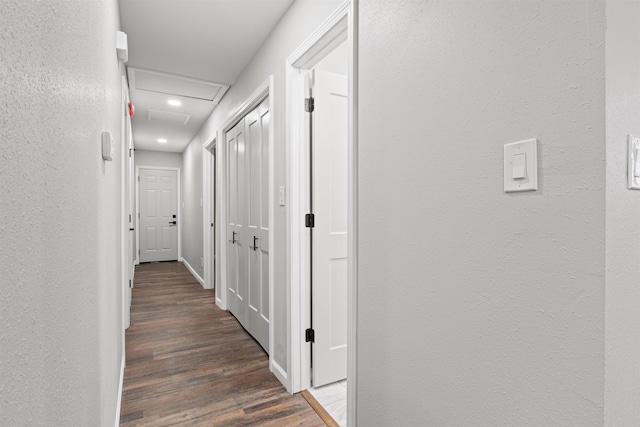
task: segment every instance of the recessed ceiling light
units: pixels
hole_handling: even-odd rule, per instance
[[[167,139],[163,138],[160,138],[156,140],[160,143],[167,143]]]
[[[174,106],[179,106],[183,103],[182,102],[178,100],[175,100],[171,99],[173,100],[168,100],[168,104]]]

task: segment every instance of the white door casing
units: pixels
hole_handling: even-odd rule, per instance
[[[304,137],[305,128],[304,97],[304,81],[301,74],[311,69],[339,44],[347,39],[348,59],[347,77],[349,82],[348,111],[348,252],[348,313],[347,338],[348,342],[347,371],[347,425],[357,425],[357,393],[358,385],[356,373],[357,345],[356,337],[357,323],[357,297],[358,279],[357,260],[358,218],[357,199],[357,155],[358,133],[357,125],[358,83],[357,37],[359,0],[347,0],[286,59],[287,103],[287,137],[286,141],[288,206],[287,221],[290,288],[287,295],[290,302],[288,323],[290,344],[290,376],[279,376],[289,391],[294,393],[308,388],[311,383],[310,369],[311,347],[305,340],[304,328],[308,327],[310,295],[305,284],[308,279],[308,266],[304,263],[307,258],[308,236],[305,230],[304,221],[307,188],[304,183],[308,178],[307,155],[304,145],[299,143]]]
[[[146,262],[178,260],[178,234],[177,229],[178,204],[177,191],[178,179],[176,170],[139,168],[139,213],[140,217],[139,224],[140,240],[139,238],[140,262]]]
[[[227,192],[228,196],[227,215],[227,300],[229,309],[248,332],[269,352],[269,315],[270,311],[269,288],[270,221],[269,190],[269,143],[270,119],[269,102],[267,98],[226,133],[227,149]]]
[[[313,90],[315,105],[312,115],[313,125],[313,185],[312,192],[314,217],[312,261],[313,287],[312,291],[314,340],[313,347],[313,386],[317,387],[346,378],[347,364],[347,274],[348,201],[347,197],[348,183],[347,179],[348,169],[347,143],[348,129],[348,86],[346,76],[316,69],[314,73]]]
[[[208,161],[204,163],[203,179],[210,180],[215,168],[218,201],[216,233],[216,246],[217,254],[215,262],[216,279],[220,286],[216,286],[216,304],[223,310],[229,310],[233,294],[229,289],[230,276],[234,274],[235,269],[229,259],[233,254],[230,214],[232,198],[230,180],[230,170],[231,165],[229,161],[233,148],[228,139],[234,136],[229,132],[252,111],[267,99],[269,108],[269,126],[264,132],[269,135],[268,142],[268,153],[266,157],[268,165],[268,209],[269,233],[273,228],[275,206],[273,202],[274,198],[274,125],[275,120],[274,103],[274,78],[271,74],[267,79],[260,84],[256,89],[224,124],[217,136],[212,136],[209,141],[204,144],[204,149],[211,149],[214,137],[218,142],[216,146],[216,165],[214,169]],[[288,374],[286,368],[277,358],[276,354],[284,354],[286,358],[286,350],[275,351],[276,346],[274,330],[274,322],[270,319],[269,324],[268,345],[265,349],[269,355],[269,368],[283,384],[287,383]],[[274,314],[274,264],[273,256],[268,256],[268,269],[264,270],[268,277],[268,312],[271,318]],[[274,236],[270,236],[264,249],[268,249],[269,255],[273,254]],[[205,257],[211,256],[211,249],[208,244],[204,246]],[[286,320],[287,312],[277,313]],[[206,217],[211,219],[211,214]]]
[[[123,329],[129,329],[130,323],[131,286],[133,279],[134,258],[133,253],[133,221],[132,186],[133,176],[131,167],[133,160],[131,156],[132,151],[131,122],[128,106],[129,99],[128,86],[125,76],[122,79],[122,111],[121,136],[121,209],[122,231],[121,249],[122,287],[122,313]],[[125,347],[123,331],[123,352]]]

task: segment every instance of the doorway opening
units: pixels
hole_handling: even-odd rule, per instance
[[[203,287],[206,289],[216,289],[220,281],[218,264],[219,242],[218,244],[219,229],[218,196],[219,192],[218,187],[218,152],[217,143],[218,137],[216,131],[214,136],[205,142],[204,147],[205,154],[203,160],[204,164],[202,169],[206,172],[203,175],[203,204],[204,208],[203,221],[203,230],[209,230],[204,239],[204,283]],[[216,301],[220,300],[217,289],[216,294]]]
[[[323,385],[342,388],[342,400],[346,394],[347,425],[355,425],[355,384],[356,256],[355,248],[356,230],[355,96],[356,91],[355,18],[354,3],[347,1],[301,46],[287,59],[287,103],[289,135],[287,142],[288,157],[287,161],[291,201],[289,209],[291,297],[291,357],[293,366],[291,391],[296,392]]]
[[[136,263],[164,261],[182,261],[180,240],[180,219],[178,215],[180,203],[180,169],[150,166],[136,166],[136,173],[137,179],[136,194],[137,215],[136,222]]]

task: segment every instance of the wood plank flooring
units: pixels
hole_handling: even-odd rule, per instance
[[[262,349],[244,330],[233,316],[215,306],[213,291],[203,289],[181,262],[141,264],[136,269],[131,312],[131,326],[126,333],[126,357],[120,426],[306,426],[313,427],[326,425],[300,395],[290,395],[268,369],[268,356]]]

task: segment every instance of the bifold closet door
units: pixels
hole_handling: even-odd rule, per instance
[[[228,219],[227,230],[227,296],[229,309],[244,327],[268,353],[269,343],[269,241],[270,237],[269,220],[269,142],[270,114],[267,99],[245,117],[226,134],[227,146],[228,199],[227,214]]]
[[[245,117],[246,135],[247,185],[247,223],[245,235],[245,243],[248,248],[248,287],[247,328],[264,349],[268,352],[269,338],[269,210],[269,171],[268,167],[270,114],[268,106],[268,100],[264,100],[254,111]]]
[[[247,284],[246,277],[246,254],[243,254],[244,245],[245,191],[245,168],[244,119],[226,133],[228,147],[227,166],[227,193],[228,197],[227,214],[228,221],[227,226],[227,290],[228,308],[246,329],[246,304],[245,300]]]

